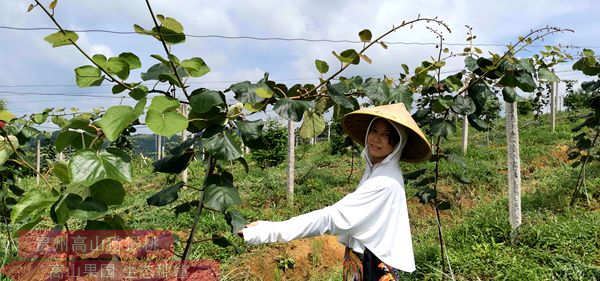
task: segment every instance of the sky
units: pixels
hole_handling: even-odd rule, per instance
[[[375,37],[406,21],[421,17],[436,17],[450,26],[451,32],[444,32],[445,44],[452,52],[459,52],[465,47],[467,32],[465,25],[471,26],[476,37],[474,44],[484,51],[503,52],[506,45],[532,30],[547,26],[571,29],[575,31],[552,35],[524,51],[520,56],[529,56],[538,52],[541,46],[558,44],[576,46],[569,51],[576,55],[584,47],[600,52],[600,39],[597,32],[597,16],[600,12],[600,0],[510,0],[496,1],[450,0],[409,1],[405,0],[341,1],[294,0],[282,1],[269,0],[221,1],[189,0],[150,0],[154,13],[176,18],[184,27],[184,32],[189,35],[185,43],[173,46],[172,52],[181,59],[201,57],[212,70],[207,75],[189,81],[192,90],[201,87],[222,91],[232,84],[246,80],[256,82],[267,72],[272,80],[291,85],[298,83],[317,83],[319,75],[314,65],[314,59],[326,60],[330,66],[330,74],[339,68],[339,63],[331,52],[340,52],[349,48],[361,49],[362,44],[318,41],[227,39],[216,36],[301,39],[358,40],[358,32],[369,28]],[[83,111],[120,104],[133,104],[133,100],[125,95],[112,95],[110,85],[106,80],[101,87],[79,88],[75,85],[74,68],[90,63],[72,46],[54,48],[42,39],[54,30],[15,30],[35,28],[55,28],[52,22],[39,7],[28,13],[27,8],[33,1],[5,0],[0,5],[0,62],[0,98],[6,102],[9,111],[19,116],[39,112],[47,108],[78,108]],[[346,70],[342,76],[359,75],[363,77],[397,77],[402,70],[401,64],[407,64],[411,70],[421,62],[437,55],[436,36],[425,27],[443,30],[438,26],[421,22],[411,28],[401,29],[384,39],[389,45],[388,50],[375,45],[365,53],[373,60],[371,64],[363,62]],[[135,23],[150,30],[153,24],[145,1],[137,0],[120,1],[114,0],[92,1],[59,0],[55,12],[56,19],[64,28],[72,30],[104,30],[124,32],[131,32]],[[158,62],[149,56],[155,54],[165,55],[161,44],[152,38],[135,34],[119,34],[95,32],[80,32],[78,42],[87,53],[115,56],[123,52],[133,52],[141,58],[143,70]],[[586,80],[566,64],[555,67],[557,74],[562,79]],[[443,70],[451,72],[462,69],[462,59],[449,60]],[[139,79],[140,71],[133,71],[129,80]],[[46,7],[52,2],[41,0]]]

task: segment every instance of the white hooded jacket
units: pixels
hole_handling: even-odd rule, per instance
[[[367,161],[365,172],[357,189],[331,206],[305,214],[280,222],[259,221],[257,225],[243,229],[243,238],[249,243],[253,244],[290,241],[290,240],[327,234],[339,235],[339,241],[359,253],[364,253],[365,246],[383,262],[397,269],[407,272],[415,271],[415,266],[406,199],[402,174],[399,163],[400,156],[406,142],[407,135],[403,128],[395,126],[400,135],[400,141],[389,155],[378,164],[373,165],[367,152],[368,143],[365,136],[365,149],[363,153]],[[369,124],[368,132],[375,119]]]

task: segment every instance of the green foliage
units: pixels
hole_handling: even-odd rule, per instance
[[[331,122],[331,130],[330,151],[330,155],[344,155],[344,154],[352,151],[353,146],[353,142],[351,138],[344,134],[342,127],[340,122]]]
[[[583,90],[584,89],[578,89],[580,90],[568,92],[564,99],[564,105],[568,111],[578,111],[586,109],[591,108],[592,94]]]
[[[517,102],[517,110],[519,115],[529,115],[533,113],[535,109],[535,103],[533,99],[531,98],[526,98],[522,100]]]
[[[582,90],[590,93],[589,108],[591,112],[582,116],[583,122],[575,126],[571,131],[580,133],[572,138],[576,145],[569,151],[569,159],[574,160],[573,167],[581,166],[579,177],[576,187],[571,200],[571,205],[574,205],[578,198],[582,197],[586,199],[586,204],[590,206],[590,199],[586,185],[586,178],[587,174],[586,167],[590,162],[596,162],[600,161],[600,150],[597,149],[597,144],[600,137],[600,91],[597,91],[600,87],[600,63],[596,59],[592,50],[584,49],[583,54],[584,56],[573,65],[573,69],[582,71],[584,75],[595,76],[596,80],[588,81],[582,83]]]
[[[267,124],[262,133],[263,139],[266,144],[263,148],[253,149],[251,151],[252,157],[260,167],[264,169],[268,167],[272,167],[276,166],[285,160],[287,156],[287,129],[279,124],[275,121],[272,121]]]

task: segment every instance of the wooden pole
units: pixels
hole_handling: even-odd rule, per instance
[[[295,126],[293,121],[289,120],[288,123],[288,156],[287,179],[287,199],[288,207],[292,208],[294,205],[294,180],[295,158]]]

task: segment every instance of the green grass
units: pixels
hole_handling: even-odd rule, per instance
[[[456,280],[600,280],[600,213],[598,209],[600,193],[600,164],[592,163],[588,168],[588,190],[592,196],[592,209],[581,206],[569,207],[570,198],[577,180],[579,169],[573,169],[565,160],[563,147],[571,145],[573,123],[567,122],[566,113],[561,113],[555,133],[550,132],[547,119],[521,118],[520,125],[522,184],[522,208],[523,224],[518,230],[515,242],[511,242],[511,228],[508,221],[506,190],[506,158],[504,126],[500,121],[489,134],[470,131],[470,143],[467,156],[463,157],[464,165],[441,161],[439,186],[447,194],[453,208],[442,212],[442,221],[447,249]],[[332,204],[354,189],[361,177],[364,161],[357,156],[354,160],[354,170],[350,177],[352,159],[350,155],[339,156],[330,154],[328,143],[324,142],[313,146],[303,145],[296,150],[295,191],[295,202],[292,208],[287,207],[286,192],[286,163],[263,170],[250,161],[250,172],[245,173],[241,165],[233,163],[220,163],[232,173],[243,202],[235,208],[248,220],[281,220]],[[165,187],[166,176],[153,174],[150,169],[136,162],[135,182],[126,186],[128,192],[123,205],[112,209],[111,213],[121,215],[134,229],[167,229],[175,231],[189,231],[193,221],[193,212],[176,215],[171,209],[178,204],[198,198],[198,193],[191,189],[182,190],[176,203],[161,208],[146,205],[146,198]],[[219,260],[223,265],[223,273],[231,273],[223,280],[236,280],[236,268],[240,262],[239,253],[257,253],[275,246],[268,245],[248,246],[231,233],[222,215],[205,210],[201,219],[196,240],[208,239],[215,233],[230,239],[236,246],[223,248],[208,242],[198,243],[192,249],[190,258]],[[439,280],[441,276],[439,248],[435,220],[429,206],[422,205],[410,197],[411,201],[411,220],[417,271],[403,276],[407,280]],[[200,162],[194,162],[190,167],[190,184],[200,187],[204,172]],[[340,280],[340,266],[312,275],[310,280]],[[460,132],[441,143],[443,148],[460,153]],[[403,164],[402,171],[409,172],[425,167],[432,176],[433,163]],[[459,183],[452,174],[462,174],[471,181],[467,184]],[[407,182],[407,197],[417,192],[413,182]],[[318,263],[323,257],[314,253],[310,258],[311,263]],[[0,259],[15,254],[6,252],[0,244]],[[26,188],[36,188],[31,179],[25,179]],[[319,245],[311,245],[312,252],[318,252]],[[7,238],[2,230],[0,242]],[[41,226],[51,226],[48,221]]]

